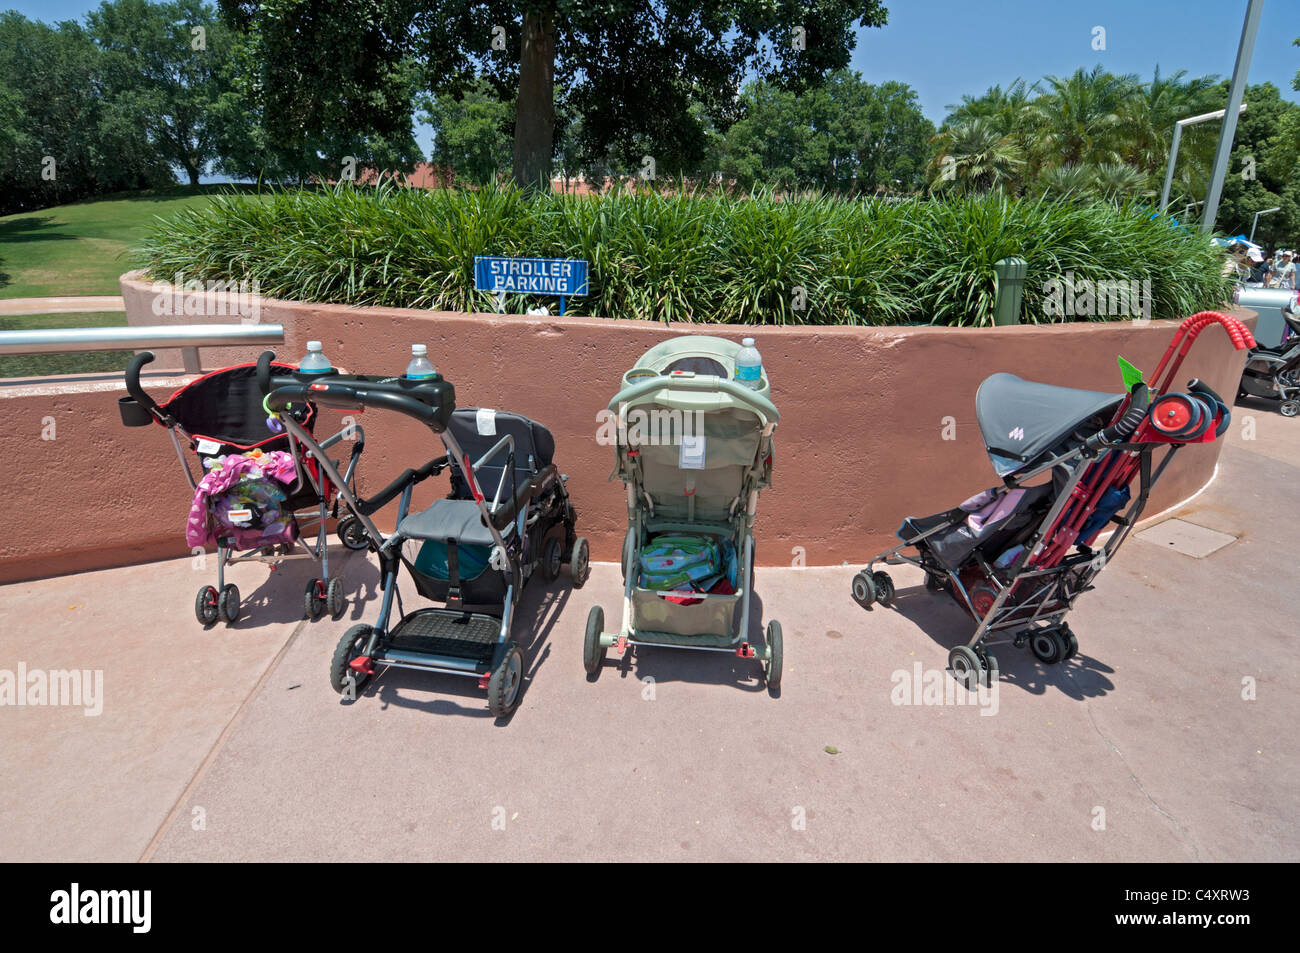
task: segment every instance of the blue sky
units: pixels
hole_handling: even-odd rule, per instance
[[[923,112],[937,124],[964,93],[979,94],[995,83],[1005,86],[1019,76],[1032,81],[1049,74],[1062,75],[1100,63],[1113,73],[1136,73],[1148,79],[1157,64],[1166,75],[1185,68],[1192,75],[1216,74],[1225,79],[1232,73],[1247,0],[886,0],[890,23],[882,29],[862,30],[851,63],[869,81],[902,80],[916,89]],[[1291,44],[1300,34],[1300,4],[1294,0],[1266,0],[1249,77],[1250,82],[1273,82],[1286,98],[1300,103],[1300,94],[1290,86],[1300,67],[1300,48]],[[78,18],[98,4],[65,0],[6,4],[1,4],[43,21]],[[1093,27],[1106,28],[1106,50],[1093,51]],[[426,152],[430,146],[428,127],[417,127],[417,137]]]

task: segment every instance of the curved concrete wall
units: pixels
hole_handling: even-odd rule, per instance
[[[994,483],[974,415],[974,391],[985,377],[1000,370],[1064,386],[1109,390],[1118,388],[1117,353],[1150,372],[1170,341],[1176,322],[1091,324],[986,329],[798,327],[666,326],[645,322],[364,308],[266,300],[259,320],[284,325],[287,339],[280,356],[296,361],[309,338],[321,340],[334,365],[364,373],[401,373],[412,343],[425,343],[438,369],[456,386],[459,405],[506,409],[530,415],[554,431],[559,469],[569,475],[580,526],[598,560],[617,560],[626,524],[621,484],[608,482],[613,450],[596,442],[597,414],[617,390],[622,373],[651,345],[683,332],[755,336],[783,417],[776,436],[774,484],[760,499],[758,561],[766,565],[858,563],[891,544],[893,531],[904,516],[939,511]],[[0,500],[0,580],[24,578],[186,553],[182,535],[190,494],[162,428],[124,429],[114,406],[121,382],[38,384],[0,388],[9,424],[0,439],[11,488]],[[360,472],[363,493],[386,484],[397,472],[442,452],[436,437],[404,418],[371,412],[358,418],[368,437]],[[1198,339],[1181,376],[1200,376],[1227,398],[1234,394],[1244,358],[1213,328]],[[1195,492],[1210,479],[1220,446],[1188,447],[1163,478],[1147,511],[1152,515]],[[121,283],[131,324],[166,323],[152,312],[153,285],[125,276]],[[204,349],[204,368],[255,359],[253,349]],[[174,375],[150,378],[150,391],[162,398],[183,381]],[[446,492],[444,477],[422,486],[417,504]],[[57,439],[40,440],[42,420],[55,419]],[[325,410],[321,428],[339,422],[339,414]],[[381,525],[391,526],[392,506],[380,516]],[[230,319],[169,319],[210,323]]]

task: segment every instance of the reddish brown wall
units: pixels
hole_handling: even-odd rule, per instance
[[[901,517],[944,509],[994,482],[974,417],[974,395],[980,381],[998,370],[1066,386],[1111,390],[1118,388],[1117,353],[1151,372],[1170,339],[1176,324],[1097,324],[989,329],[911,328],[753,328],[780,411],[774,485],[761,499],[758,533],[761,564],[788,565],[802,546],[807,565],[859,562],[887,546]],[[703,325],[663,326],[645,322],[423,312],[267,301],[260,321],[286,326],[281,356],[296,361],[309,338],[320,339],[334,365],[362,373],[401,373],[412,343],[425,343],[438,369],[456,385],[459,405],[515,410],[545,423],[556,436],[558,466],[569,475],[582,533],[591,539],[593,559],[616,560],[626,523],[620,484],[607,482],[614,453],[595,442],[596,415],[615,393],[622,374],[652,344],[683,332],[740,337],[741,328]],[[0,581],[185,553],[182,534],[190,494],[162,428],[123,429],[113,405],[122,388],[109,384],[0,388],[8,425],[0,439],[10,490],[0,498]],[[405,467],[420,464],[441,451],[435,437],[407,419],[373,412],[359,417],[368,437],[361,467],[362,490],[376,489]],[[1213,328],[1197,341],[1181,376],[1199,376],[1231,398],[1244,358]],[[1211,478],[1218,444],[1187,449],[1158,486],[1149,514],[1189,496]],[[151,285],[123,278],[122,287],[132,324],[162,323],[150,313]],[[257,357],[254,349],[204,350],[204,367]],[[57,440],[40,441],[41,419],[56,418]],[[427,483],[417,503],[444,492],[445,478]],[[947,416],[955,418],[956,440],[940,439]],[[171,392],[177,381],[150,386],[157,397]],[[325,410],[322,425],[338,424],[339,414]]]

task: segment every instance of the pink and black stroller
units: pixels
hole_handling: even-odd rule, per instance
[[[945,513],[904,520],[897,533],[902,544],[878,556],[853,578],[852,596],[861,606],[892,604],[895,586],[887,572],[872,569],[876,563],[916,565],[925,571],[926,589],[947,591],[979,625],[968,643],[951,649],[948,667],[956,679],[970,687],[996,677],[997,663],[988,646],[1008,641],[1018,648],[1027,643],[1037,659],[1050,665],[1076,655],[1079,645],[1064,618],[1080,594],[1094,588],[1093,581],[1138,522],[1151,490],[1179,448],[1188,444],[1213,442],[1229,427],[1229,407],[1200,380],[1189,381],[1185,393],[1170,390],[1190,345],[1202,330],[1216,324],[1224,328],[1238,351],[1254,346],[1252,333],[1235,318],[1207,311],[1184,320],[1148,385],[1138,370],[1121,361],[1128,393],[1115,395],[1033,383],[1003,372],[985,379],[976,395],[977,415],[989,458],[1003,485],[986,490]],[[1094,547],[1099,535],[1113,523],[1114,530],[1104,544]],[[1162,446],[1167,450],[1153,467],[1154,452]],[[1129,486],[1137,477],[1137,497],[1133,500]],[[997,633],[1010,633],[1012,637],[994,641]]]
[[[195,494],[186,529],[186,540],[197,553],[215,544],[218,555],[218,584],[201,586],[195,601],[196,619],[207,628],[220,620],[230,624],[240,616],[240,592],[234,584],[225,582],[225,567],[248,560],[267,563],[274,572],[284,560],[311,558],[319,564],[319,573],[306,582],[305,616],[314,620],[326,613],[339,618],[346,604],[342,578],[329,576],[327,536],[328,519],[338,516],[340,494],[304,446],[265,410],[253,362],[204,374],[175,392],[158,405],[140,386],[140,369],[155,358],[148,350],[133,357],[126,370],[127,396],[118,401],[123,424],[133,427],[159,423],[168,429],[180,463]],[[353,443],[342,477],[353,488],[356,467],[365,442],[360,426],[349,426],[318,444],[325,450],[347,439]],[[369,542],[359,521],[349,511],[337,526],[340,539],[349,549],[367,549]],[[291,410],[296,422],[313,434],[318,409],[307,401]],[[186,451],[196,454],[200,475],[196,479]],[[315,543],[307,543],[303,531],[315,532]]]

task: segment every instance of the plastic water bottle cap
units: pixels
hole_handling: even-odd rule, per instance
[[[322,351],[322,343],[319,341],[307,341],[307,349],[309,352],[314,351]]]
[[[425,356],[427,353],[427,346],[422,344],[414,344],[412,347],[412,354],[415,356]]]
[[[742,340],[742,346],[747,347],[753,347],[755,343],[755,339],[748,337]]]

